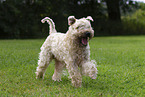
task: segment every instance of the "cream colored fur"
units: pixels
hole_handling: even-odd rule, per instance
[[[86,75],[92,77],[90,78],[95,79],[97,76],[97,69],[95,65],[97,63],[93,60],[90,60],[90,49],[88,41],[94,36],[94,32],[91,26],[90,21],[93,21],[92,17],[88,16],[87,18],[75,19],[75,17],[74,16],[70,16],[68,19],[68,24],[70,25],[69,29],[66,33],[66,34],[61,33],[57,33],[54,22],[49,18],[47,17],[41,20],[43,24],[46,20],[50,27],[50,34],[47,38],[43,44],[41,48],[41,51],[39,56],[38,65],[36,72],[36,78],[43,78],[45,73],[46,69],[50,63],[52,59],[55,59],[55,71],[52,77],[53,80],[56,81],[61,81],[61,76],[62,72],[65,67],[67,68],[71,79],[72,79],[72,82],[73,86],[77,87],[81,87],[82,79],[82,75]]]

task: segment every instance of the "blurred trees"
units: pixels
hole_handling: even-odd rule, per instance
[[[40,26],[40,16],[42,7],[38,1],[37,3],[33,0],[7,0],[5,1],[0,3],[0,38],[33,38],[38,37],[40,33],[39,33],[41,29]]]
[[[117,21],[121,21],[121,16],[120,11],[119,0],[106,0],[107,7],[108,11],[107,9],[108,13],[108,16],[109,20]]]
[[[133,8],[137,8],[138,7],[137,3],[135,3],[131,0],[0,0],[0,38],[39,38],[46,37],[48,34],[48,24],[41,24],[41,19],[47,16],[48,16],[53,19],[56,25],[56,27],[57,31],[66,32],[68,28],[67,21],[67,17],[71,15],[73,15],[77,18],[85,17],[89,15],[92,16],[95,21],[93,24],[93,27],[95,31],[95,35],[121,35],[121,31],[120,30],[122,26],[121,21],[121,12],[125,13],[132,10]]]

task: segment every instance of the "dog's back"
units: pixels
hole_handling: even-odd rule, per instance
[[[59,60],[64,60],[64,56],[69,55],[68,48],[69,45],[67,41],[66,40],[66,34],[60,33],[51,33],[47,38],[45,43],[43,45],[47,46],[46,45],[49,47],[51,47],[51,51],[54,57],[58,59]]]

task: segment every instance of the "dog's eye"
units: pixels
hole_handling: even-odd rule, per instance
[[[78,25],[80,26],[76,27],[76,29],[80,29],[83,28],[84,25]]]
[[[78,27],[75,28],[78,29],[82,26],[78,26]]]

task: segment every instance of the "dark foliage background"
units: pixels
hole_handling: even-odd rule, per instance
[[[57,32],[58,31],[66,33],[68,26],[67,20],[68,16],[73,15],[77,18],[87,17],[88,16],[92,16],[94,20],[92,24],[93,27],[95,31],[95,36],[114,35],[130,35],[145,34],[145,27],[139,28],[141,33],[138,32],[138,30],[134,31],[128,30],[132,28],[130,28],[123,24],[130,23],[127,18],[124,23],[121,17],[129,12],[132,12],[140,8],[144,9],[136,2],[131,1],[133,0],[82,0],[0,0],[0,38],[3,39],[10,39],[31,38],[42,38],[48,36],[48,32],[49,28],[47,23],[43,24],[41,23],[41,19],[47,16],[48,17],[52,18],[56,25]],[[136,25],[145,25],[145,24],[141,24],[139,23]],[[135,23],[137,22],[132,22]]]

